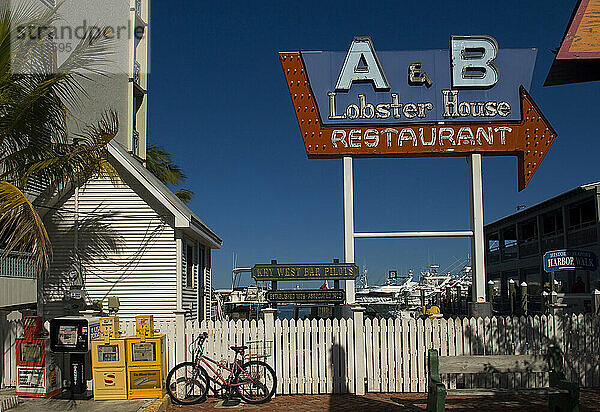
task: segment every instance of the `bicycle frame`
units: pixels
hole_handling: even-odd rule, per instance
[[[233,362],[233,367],[231,368],[228,367],[203,354],[200,355],[200,359],[195,362],[196,368],[197,368],[202,364],[206,365],[219,379],[221,383],[225,385],[230,388],[240,386],[248,383],[249,382],[235,383],[230,382],[234,376],[234,372],[237,370],[244,370],[238,360],[237,352]],[[230,372],[229,377],[226,379],[217,371],[221,369],[224,369]],[[213,368],[210,363],[213,363],[217,368]]]

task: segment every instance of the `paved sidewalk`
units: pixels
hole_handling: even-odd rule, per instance
[[[305,395],[279,396],[264,405],[240,405],[232,407],[224,407],[221,400],[212,398],[201,404],[192,406],[171,406],[167,412],[189,412],[208,411],[223,412],[228,410],[235,411],[303,412],[324,411],[350,411],[354,412],[371,411],[426,411],[426,394],[416,393],[388,393],[386,394],[369,394],[365,396],[345,395]],[[547,400],[544,396],[531,396],[519,395],[517,396],[486,396],[480,397],[458,396],[449,396],[446,403],[446,410],[458,411],[513,412],[549,412]],[[593,389],[583,389],[581,395],[581,411],[600,411],[600,388]]]
[[[143,411],[145,407],[151,404],[155,400],[122,400],[110,401],[78,400],[75,401],[66,399],[23,398],[18,398],[18,405],[7,410],[11,412],[59,412],[70,411],[93,412],[112,412],[116,411],[123,412],[136,412]],[[11,397],[16,395],[16,390],[13,388],[0,389],[0,399]]]

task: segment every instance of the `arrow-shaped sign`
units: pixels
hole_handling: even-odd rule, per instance
[[[555,131],[541,112],[524,87],[520,88],[519,93],[521,105],[521,119],[517,121],[455,122],[379,124],[375,123],[353,124],[323,125],[319,109],[310,84],[305,65],[300,52],[279,53],[279,55],[289,89],[308,157],[313,158],[334,158],[348,155],[358,157],[415,157],[438,156],[464,156],[470,153],[480,153],[488,155],[513,155],[518,157],[519,177],[519,192],[525,188],[535,173],[557,136]]]

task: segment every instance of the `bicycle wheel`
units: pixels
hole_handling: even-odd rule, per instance
[[[191,362],[182,362],[174,367],[167,376],[166,383],[166,388],[169,395],[174,403],[185,405],[190,405],[199,403],[205,400],[208,392],[209,378],[207,373],[202,367],[197,367]]]
[[[238,384],[237,390],[242,400],[250,404],[260,404],[269,401],[275,393],[277,382],[276,374],[272,368],[264,362],[260,361],[249,361],[242,365],[242,369],[237,371],[234,382]]]

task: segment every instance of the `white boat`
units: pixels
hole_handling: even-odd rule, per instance
[[[465,265],[458,274],[439,274],[439,266],[431,265],[426,270],[421,272],[419,281],[415,281],[412,270],[406,275],[387,280],[386,284],[377,286],[367,286],[366,273],[360,278],[363,287],[356,290],[356,301],[367,308],[367,315],[386,317],[417,317],[422,315],[424,306],[429,302],[433,302],[440,298],[444,301],[446,293],[450,290],[454,293],[460,285],[461,296],[466,298],[471,281],[471,270],[470,266]]]
[[[251,272],[251,268],[234,268],[232,271],[232,285],[231,289],[218,289],[214,291],[213,295],[215,311],[215,320],[221,320],[258,319],[260,316],[260,310],[268,305],[266,298],[266,294],[267,290],[266,286],[256,282],[254,285],[246,286],[240,286],[239,278],[242,273],[247,273]]]

